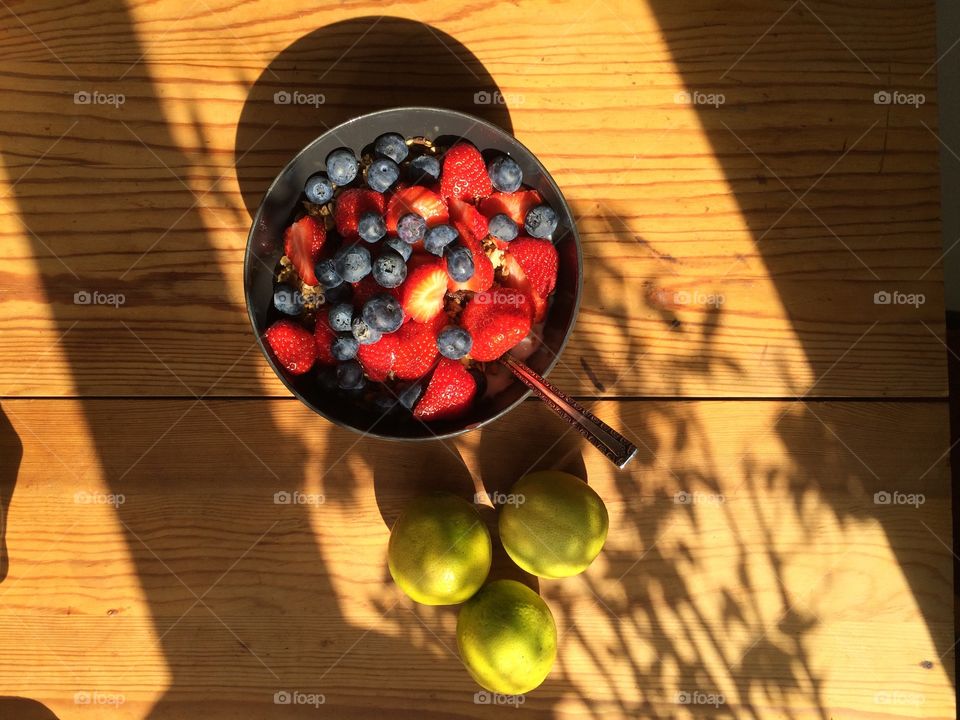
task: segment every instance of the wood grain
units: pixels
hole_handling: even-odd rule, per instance
[[[603,553],[583,576],[539,584],[561,632],[559,660],[547,682],[524,700],[525,718],[726,717],[954,718],[949,485],[946,410],[942,403],[596,402],[591,408],[643,445],[636,465],[621,473],[542,407],[532,402],[483,431],[446,444],[399,444],[374,441],[331,428],[291,400],[163,400],[7,400],[2,406],[24,447],[6,523],[10,573],[0,583],[0,688],[47,705],[60,718],[326,717],[497,718],[513,709],[473,703],[475,688],[455,657],[455,609],[418,607],[404,598],[389,581],[384,559],[389,524],[414,496],[443,487],[469,497],[479,490],[504,492],[529,467],[564,467],[587,478],[609,506],[612,530]],[[273,705],[273,694],[282,690],[324,694],[321,709]],[[874,503],[875,492],[923,494],[918,506]],[[74,693],[89,693],[100,702],[124,700],[116,709],[76,703]],[[718,707],[678,703],[678,692],[696,699],[724,696]],[[0,434],[0,457],[17,456],[13,434]],[[299,492],[307,503],[275,504],[276,492]],[[499,560],[495,574],[510,576]]]
[[[0,90],[8,100],[0,110],[0,235],[6,253],[0,280],[0,394],[8,396],[135,395],[286,395],[255,349],[245,316],[240,269],[250,209],[291,154],[326,127],[371,108],[414,103],[445,105],[484,115],[511,127],[553,173],[579,218],[586,273],[581,318],[553,381],[579,396],[946,396],[936,124],[934,6],[930,0],[727,4],[716,0],[480,3],[455,7],[437,2],[355,3],[313,10],[299,3],[162,0],[97,0],[73,6],[51,0],[8,0],[0,10]],[[327,100],[320,108],[273,104],[277,90],[321,91]],[[78,290],[124,294],[120,308],[74,305]],[[875,105],[874,92],[923,93],[923,105]],[[75,92],[123,93],[124,105],[75,105]],[[873,304],[879,291],[924,295],[920,306]],[[723,105],[675,103],[681,91],[725,96]],[[475,105],[473,93],[497,89],[508,105]]]

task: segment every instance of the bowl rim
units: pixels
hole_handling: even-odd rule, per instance
[[[583,259],[582,246],[572,208],[558,185],[537,155],[514,135],[495,124],[473,115],[452,109],[426,106],[402,106],[383,109],[357,116],[326,130],[308,143],[289,160],[273,179],[261,198],[248,230],[243,265],[243,286],[247,315],[259,349],[269,367],[296,399],[315,413],[334,425],[348,429],[360,435],[401,442],[430,442],[452,438],[483,427],[503,417],[529,398],[533,391],[528,388],[513,402],[484,420],[466,425],[459,429],[416,437],[404,437],[376,432],[377,420],[371,428],[364,430],[330,416],[305,398],[279,369],[265,344],[263,335],[257,331],[257,324],[252,305],[248,269],[252,261],[263,262],[253,256],[254,233],[259,226],[266,202],[287,172],[315,147],[348,126],[374,118],[412,111],[434,113],[445,116],[457,116],[473,123],[473,127],[483,125],[495,133],[503,135],[515,142],[540,166],[543,177],[562,201],[565,210],[571,219],[570,234],[576,248],[576,285],[569,323],[562,340],[541,374],[544,378],[552,371],[566,347],[578,319],[583,287]]]

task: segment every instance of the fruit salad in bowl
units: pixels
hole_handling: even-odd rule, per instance
[[[440,109],[402,108],[363,116],[331,130],[306,147],[274,181],[256,215],[248,241],[245,270],[248,311],[265,355],[283,382],[306,404],[332,421],[369,434],[394,438],[440,438],[478,427],[508,411],[528,393],[497,360],[510,352],[544,375],[556,361],[576,318],[581,282],[580,246],[569,208],[546,170],[526,148],[502,130],[468,115]]]

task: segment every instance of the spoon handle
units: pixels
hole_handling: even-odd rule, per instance
[[[623,469],[636,455],[638,448],[616,431],[531,369],[524,363],[507,354],[499,359],[515,376],[535,393],[557,414],[570,424],[619,468]]]

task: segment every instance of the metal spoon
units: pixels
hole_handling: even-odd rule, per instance
[[[622,470],[636,455],[638,448],[604,422],[570,398],[523,363],[506,353],[499,361],[510,370],[514,376],[526,385],[557,414],[571,424],[574,428],[618,467]]]

